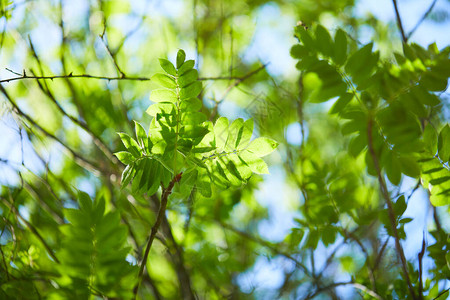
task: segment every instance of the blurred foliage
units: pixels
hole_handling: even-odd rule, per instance
[[[449,291],[450,269],[449,241],[450,143],[448,80],[450,73],[450,48],[402,41],[396,24],[357,14],[358,1],[342,0],[249,1],[173,0],[169,1],[121,0],[75,1],[0,1],[1,36],[0,41],[1,78],[0,191],[0,299],[131,299],[179,299],[447,299]],[[445,26],[448,12],[443,5],[424,12],[424,17],[418,24],[429,20]],[[418,249],[407,249],[415,239]]]

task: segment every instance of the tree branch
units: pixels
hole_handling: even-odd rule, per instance
[[[170,224],[168,221],[166,216],[164,214],[162,223],[161,228],[165,235],[168,239],[173,249],[175,250],[174,253],[171,253],[171,257],[175,265],[175,268],[179,282],[180,282],[181,294],[183,299],[192,300],[196,299],[196,298],[192,289],[191,283],[190,276],[185,266],[184,262],[184,258],[183,249],[179,246],[174,237],[171,228]]]
[[[196,299],[194,292],[191,286],[190,274],[185,266],[184,259],[184,252],[182,247],[177,242],[173,234],[171,226],[166,216],[164,214],[163,220],[161,224],[161,230],[165,238],[162,243],[167,247],[168,256],[174,265],[175,269],[180,285],[181,295],[183,299]],[[156,195],[152,195],[150,198],[154,207],[157,207],[159,203],[159,199]]]
[[[24,73],[21,76],[5,79],[0,80],[0,83],[16,81],[16,80],[31,79],[41,79],[50,80],[64,78],[64,79],[75,78],[87,78],[103,80],[111,81],[114,80],[125,80],[146,81],[150,81],[150,78],[146,77],[131,77],[127,76],[123,77],[115,77],[101,76],[86,74],[73,74],[71,73],[66,75],[44,76],[30,76]],[[19,73],[13,72],[17,75]],[[12,70],[7,69],[10,71]]]
[[[400,258],[403,273],[409,289],[412,299],[417,300],[408,272],[406,260],[397,229],[396,223],[396,219],[393,207],[386,184],[383,178],[376,153],[373,144],[372,135],[373,125],[373,121],[372,116],[369,116],[368,127],[368,144],[369,152],[372,158],[377,175],[380,186],[381,192],[387,204],[388,208],[388,212],[389,218],[394,235],[396,248],[398,254]]]
[[[392,0],[393,2],[395,13],[396,15],[397,25],[399,29],[401,34],[402,40],[403,43],[406,44],[408,39],[407,38],[404,31],[401,18],[400,15],[398,7],[397,0]]]
[[[132,81],[151,81],[151,78],[143,76],[109,76],[86,74],[73,74],[72,72],[68,74],[58,75],[43,75],[41,76],[29,75],[25,73],[19,73],[7,68],[5,69],[18,76],[0,80],[0,83],[7,83],[20,80],[35,79],[51,80],[58,79],[62,79],[81,78],[102,80],[111,81],[127,80]],[[247,79],[249,74],[240,77],[238,76],[228,76],[206,77],[199,77],[198,80],[203,81],[217,81],[236,80],[232,87],[239,85],[243,81]],[[255,73],[261,70],[263,68],[259,67],[259,68],[249,73]]]
[[[434,7],[437,2],[437,0],[434,0],[428,9],[424,14],[421,19],[417,22],[413,29],[407,34],[406,39],[409,40],[409,39],[415,32],[422,23],[429,15],[432,11]]]
[[[167,188],[163,189],[160,205],[158,212],[157,218],[151,230],[151,232],[145,251],[141,264],[138,276],[137,282],[133,290],[134,295],[134,299],[136,299],[137,294],[141,280],[142,280],[143,274],[151,247],[157,232],[164,218],[167,205],[168,198],[171,193],[175,183],[180,181],[182,173],[178,173],[180,174],[175,175],[169,184]]]

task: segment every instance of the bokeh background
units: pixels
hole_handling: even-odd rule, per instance
[[[280,148],[269,157],[270,175],[253,177],[246,188],[216,192],[214,201],[198,200],[195,206],[201,216],[213,214],[245,232],[249,232],[274,245],[284,241],[298,225],[297,219],[302,217],[303,197],[295,182],[296,154],[303,143],[312,142],[324,160],[340,155],[345,147],[341,142],[338,121],[327,114],[334,101],[304,107],[304,119],[301,125],[296,112],[299,73],[288,51],[296,42],[292,30],[300,19],[305,25],[322,24],[333,34],[340,27],[361,45],[373,41],[384,59],[392,60],[394,51],[401,52],[402,46],[391,0],[302,0],[270,1],[198,0],[186,1],[176,0],[44,1],[40,0],[2,1],[2,16],[0,20],[0,80],[26,75],[87,74],[110,77],[149,77],[160,69],[157,59],[167,57],[173,61],[178,49],[184,49],[189,59],[195,59],[200,76],[206,79],[202,96],[206,111],[232,119],[253,117],[255,121],[255,136],[268,136],[280,142]],[[143,112],[150,105],[149,94],[155,86],[147,80],[104,80],[76,78],[41,81],[21,80],[1,83],[15,102],[35,123],[24,121],[11,111],[11,104],[2,97],[0,104],[0,184],[3,190],[28,184],[27,192],[20,195],[19,210],[23,217],[41,228],[54,244],[57,238],[44,206],[76,207],[73,191],[78,188],[94,197],[100,193],[108,194],[121,208],[127,197],[110,184],[117,176],[111,164],[95,144],[91,135],[61,113],[44,91],[48,89],[67,114],[83,121],[111,150],[116,151],[121,148],[116,131],[133,132],[132,119],[148,125],[151,118]],[[206,243],[197,245],[207,257],[197,258],[204,268],[222,268],[216,261],[227,261],[229,255],[252,256],[232,262],[240,265],[233,274],[223,275],[220,269],[210,276],[226,276],[211,281],[219,286],[229,281],[243,293],[263,299],[275,299],[286,281],[286,276],[294,271],[295,265],[284,257],[270,255],[249,242],[235,253],[219,250],[242,240],[238,237],[229,240],[219,227],[199,220],[190,225],[203,232]],[[440,50],[450,44],[450,0],[399,0],[399,8],[406,33],[415,30],[409,40],[425,47],[435,42]],[[410,198],[405,215],[414,219],[405,228],[407,239],[403,242],[407,258],[414,259],[422,247],[422,238],[428,227],[433,226],[433,209],[429,204],[426,191],[419,189]],[[329,269],[327,275],[339,281],[349,280],[351,274],[364,260],[355,245],[347,244],[336,251],[341,263]],[[176,231],[182,231],[191,204],[180,199],[170,204],[168,216]],[[313,257],[317,271],[326,264],[326,259],[342,241],[341,237],[327,246],[320,242]],[[67,146],[110,172],[99,175],[79,166]],[[164,285],[168,298],[174,289],[168,279],[171,267],[161,262],[152,273]],[[416,180],[404,177],[398,193],[410,194],[416,184]],[[228,91],[235,78],[244,76],[265,64],[265,68]],[[353,287],[343,286],[336,289],[338,296],[351,299],[356,295]],[[436,209],[446,231],[450,230],[447,206]],[[440,96],[448,101],[444,104],[442,118],[449,117],[448,91]],[[35,128],[36,124],[62,141],[66,147]],[[424,259],[425,275],[429,277],[434,262]],[[433,3],[433,9],[419,27],[414,28]],[[145,241],[145,226],[136,232],[139,241]],[[9,238],[6,233],[1,235],[0,244],[5,245]],[[381,237],[386,234],[380,228],[374,236]],[[54,202],[50,193],[55,193],[61,202]],[[136,265],[136,257],[129,254],[129,261]],[[137,223],[129,213],[131,227]],[[226,80],[214,80],[215,77],[230,77]],[[368,189],[375,188],[373,182],[368,182]],[[427,241],[432,242],[433,236],[426,234]]]

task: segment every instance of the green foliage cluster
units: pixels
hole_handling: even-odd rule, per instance
[[[367,173],[377,178],[381,186],[381,192],[387,202],[391,202],[384,179],[384,175],[393,186],[400,186],[405,176],[418,179],[420,184],[429,191],[432,206],[444,206],[450,204],[449,131],[448,123],[439,130],[431,124],[434,113],[442,104],[437,93],[445,91],[450,73],[450,47],[440,50],[433,44],[426,49],[416,44],[403,44],[403,53],[395,53],[395,62],[380,59],[379,51],[373,51],[373,43],[361,46],[348,39],[345,32],[338,28],[333,39],[325,28],[318,24],[310,29],[300,25],[294,30],[299,43],[291,48],[291,55],[299,60],[296,66],[301,72],[302,94],[304,102],[319,103],[333,98],[337,99],[328,113],[344,121],[340,125],[341,134],[350,137],[346,148],[350,157],[358,160],[362,155]],[[405,225],[414,220],[404,215],[408,204],[404,195],[397,196],[394,202],[381,209],[363,208],[355,210],[354,203],[359,202],[356,197],[365,197],[356,183],[358,175],[348,170],[341,172],[339,165],[331,167],[332,172],[328,174],[330,167],[321,168],[313,164],[313,173],[304,168],[304,191],[308,198],[316,200],[303,209],[307,220],[297,219],[299,227],[288,236],[288,241],[300,242],[304,235],[304,229],[309,227],[307,240],[302,246],[306,249],[316,249],[319,241],[326,245],[334,244],[338,233],[347,238],[353,238],[348,231],[337,226],[344,216],[349,216],[359,227],[368,225],[378,218],[389,236],[397,240],[406,240]],[[387,281],[383,284],[379,281],[377,287],[381,295],[397,295],[401,300],[418,291],[429,291],[428,300],[438,296],[438,284],[431,285],[429,281],[424,288],[412,264],[408,263],[404,268],[413,274],[410,289],[405,281],[397,280],[393,286]],[[436,240],[428,249],[436,264],[432,271],[437,282],[449,278],[448,257],[448,239],[439,228],[431,233]],[[312,219],[315,226],[307,225]],[[315,184],[314,188],[308,188],[309,184]],[[399,256],[403,249],[397,248]],[[368,266],[369,270],[379,266]]]
[[[165,73],[158,73],[152,76],[152,81],[163,87],[151,91],[150,100],[154,103],[146,111],[152,118],[148,134],[140,123],[135,122],[136,140],[125,133],[118,133],[127,151],[122,151],[115,154],[121,162],[127,165],[122,175],[122,185],[126,186],[132,181],[132,190],[151,195],[155,193],[160,186],[167,187],[174,176],[180,172],[184,173],[180,183],[183,189],[183,197],[188,196],[194,187],[205,197],[211,197],[211,182],[224,189],[230,186],[240,186],[248,180],[253,172],[259,174],[268,174],[267,164],[260,158],[269,154],[276,149],[278,143],[271,139],[263,137],[258,138],[249,143],[253,133],[253,120],[238,119],[229,124],[229,120],[224,117],[219,118],[213,125],[201,111],[202,103],[198,97],[202,90],[202,85],[198,78],[198,71],[193,68],[195,64],[193,60],[185,61],[185,53],[182,49],[177,52],[176,67],[169,61],[165,59],[160,59],[160,64]]]
[[[90,294],[105,295],[126,299],[132,297],[129,288],[134,279],[133,267],[125,260],[131,249],[125,246],[128,234],[127,229],[120,222],[120,216],[118,211],[105,213],[105,202],[103,198],[92,200],[86,193],[80,192],[78,197],[79,203],[79,209],[66,209],[64,214],[70,224],[62,225],[61,229],[63,242],[62,246],[57,255],[60,261],[58,268],[61,274],[60,285],[67,293],[63,296],[69,299],[87,299]]]
[[[428,123],[433,109],[441,104],[435,93],[444,91],[447,87],[447,82],[450,75],[450,46],[440,51],[435,44],[430,45],[427,50],[416,44],[404,45],[404,54],[395,53],[396,63],[381,61],[378,51],[373,52],[373,43],[359,47],[348,43],[346,33],[338,29],[333,40],[325,28],[319,25],[309,31],[302,26],[296,26],[296,35],[300,42],[291,49],[292,56],[298,59],[297,68],[303,72],[304,99],[313,103],[323,102],[338,97],[330,112],[347,121],[342,125],[341,133],[352,136],[348,146],[348,153],[356,157],[372,143],[380,168],[384,170],[390,182],[395,185],[399,185],[402,174],[415,178],[422,178],[426,183],[430,182],[431,202],[435,205],[450,205],[450,174],[447,166],[449,161],[448,124],[439,132]],[[365,151],[365,158],[368,173],[376,177],[377,173],[370,151]]]

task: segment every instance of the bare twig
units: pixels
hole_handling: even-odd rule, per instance
[[[403,43],[407,43],[407,39],[408,40],[405,34],[400,15],[398,7],[397,0],[392,0],[393,2],[395,13],[396,15],[397,25],[400,31]]]
[[[266,68],[267,64],[262,64],[261,66],[254,70],[248,73],[241,77],[236,77],[234,82],[230,85],[228,86],[220,100],[216,101],[215,106],[214,106],[210,116],[210,120],[214,119],[218,111],[218,106],[223,102],[226,97],[231,91],[234,88],[260,71]],[[206,78],[206,80],[226,80],[235,77],[216,77],[214,78]]]
[[[167,188],[163,189],[163,192],[161,196],[161,200],[156,221],[151,230],[151,232],[140,267],[137,282],[133,290],[134,295],[134,299],[136,299],[137,294],[141,280],[142,280],[143,274],[151,247],[157,232],[164,218],[167,205],[168,198],[171,193],[174,186],[177,181],[178,183],[181,178],[182,174],[183,173],[179,173],[172,179]]]
[[[0,83],[16,81],[16,80],[31,79],[40,79],[51,80],[63,78],[65,79],[76,78],[87,78],[103,80],[111,81],[116,80],[123,80],[146,81],[150,81],[150,78],[146,77],[132,77],[128,76],[122,77],[115,77],[101,76],[86,74],[73,74],[72,73],[65,75],[43,76],[30,76],[25,74],[21,74],[21,76],[5,79],[0,80]],[[14,72],[15,75],[19,74]]]
[[[149,81],[152,79],[150,77],[140,76],[112,76],[108,76],[85,74],[73,74],[72,72],[68,74],[58,75],[46,75],[38,76],[25,74],[16,72],[7,68],[5,69],[18,76],[0,80],[0,83],[7,83],[19,80],[38,79],[48,80],[61,79],[82,78],[102,80],[111,81],[125,80],[134,81]],[[240,82],[232,87],[234,87],[239,84],[243,81],[248,78],[248,74],[240,77],[238,76],[228,76],[206,77],[199,77],[198,80],[202,81],[206,81],[235,80]],[[260,68],[252,72],[262,70]]]
[[[118,52],[112,52],[110,48],[107,40],[104,34],[103,33],[100,37],[108,53],[112,60],[115,67],[120,75],[121,79],[122,78],[126,77],[125,73],[123,72],[119,66],[117,61],[116,54]]]
[[[428,9],[424,14],[421,19],[417,22],[413,29],[407,34],[406,39],[409,40],[410,38],[415,32],[425,19],[429,16],[432,11],[434,7],[437,2],[437,0],[434,0]]]

